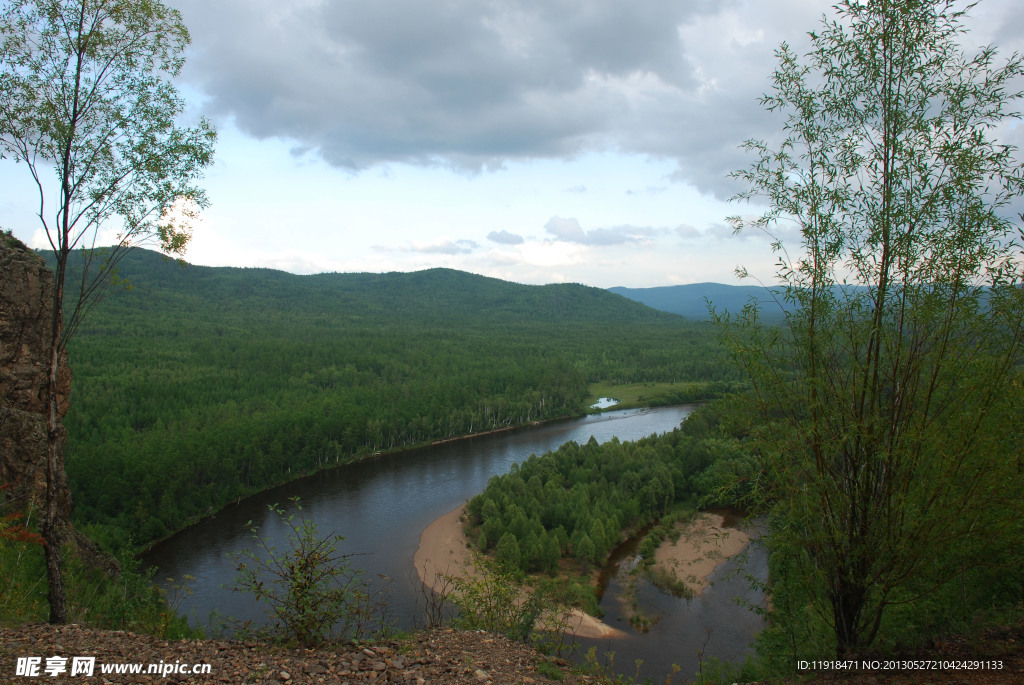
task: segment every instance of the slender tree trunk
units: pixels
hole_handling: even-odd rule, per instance
[[[60,424],[57,412],[56,382],[55,377],[57,369],[54,364],[48,385],[49,402],[47,463],[46,506],[42,532],[45,543],[45,558],[49,591],[50,623],[62,624],[67,622],[66,599],[63,583],[63,574],[61,552],[66,526],[59,513],[60,488],[62,481],[62,460],[64,445],[64,427]]]
[[[838,657],[845,658],[857,652],[868,642],[861,630],[861,620],[868,597],[868,591],[863,581],[868,571],[860,555],[863,550],[853,550],[853,557],[841,560],[836,570],[832,588],[829,593],[834,615],[834,629],[836,640],[836,653]]]
[[[61,336],[63,325],[63,299],[64,265],[59,262],[55,279],[47,389],[47,434],[48,440],[46,474],[46,497],[44,518],[42,528],[44,543],[48,585],[48,598],[50,610],[49,622],[55,624],[67,623],[66,596],[63,581],[63,573],[61,553],[66,531],[66,523],[60,515],[61,486],[64,482],[63,453],[65,442],[65,428],[60,424],[59,401],[59,386],[61,355]]]
[[[69,129],[64,142],[61,169],[60,223],[57,247],[51,337],[48,389],[48,441],[46,509],[43,527],[48,584],[49,588],[50,624],[62,624],[67,622],[66,597],[64,589],[61,550],[67,523],[59,518],[59,502],[64,475],[63,469],[64,429],[60,422],[58,393],[63,340],[63,297],[67,262],[71,249],[71,220],[70,213],[74,195],[72,187],[72,149],[79,117],[83,65],[88,39],[84,34],[87,3],[82,1],[79,10],[74,55],[76,62],[75,80]]]

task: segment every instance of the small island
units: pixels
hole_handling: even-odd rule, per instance
[[[578,636],[609,637],[618,632],[591,617],[601,615],[598,603],[598,577],[613,551],[628,540],[642,538],[638,551],[646,561],[637,567],[658,589],[684,596],[697,596],[707,584],[707,577],[720,562],[742,550],[750,539],[746,532],[726,527],[720,512],[697,512],[697,502],[711,502],[724,474],[743,472],[750,458],[728,441],[707,432],[713,418],[702,417],[670,432],[629,442],[613,439],[601,445],[592,438],[586,443],[567,442],[557,449],[512,466],[509,473],[491,478],[485,490],[458,509],[438,519],[424,531],[415,560],[420,578],[431,587],[435,579],[471,573],[478,553],[526,586],[555,583],[558,601],[579,610]]]
[[[686,584],[692,597],[698,595],[708,586],[708,578],[720,564],[743,550],[751,538],[745,531],[724,527],[724,515],[702,511],[689,523],[676,522],[674,529],[679,532],[679,536],[669,536],[658,546],[653,565],[655,573],[667,575]],[[464,528],[466,506],[462,505],[437,519],[424,529],[414,559],[415,567],[421,582],[433,588],[443,577],[477,573],[473,560],[473,551],[467,539]],[[574,609],[569,631],[578,637],[595,638],[614,638],[624,635],[621,631],[578,609]]]
[[[723,514],[715,512],[699,512],[689,522],[676,522],[671,533],[655,550],[652,573],[658,576],[668,576],[672,581],[685,584],[687,596],[698,596],[709,584],[709,577],[720,564],[743,551],[751,540],[751,535],[742,529],[728,527],[725,522],[726,518]]]

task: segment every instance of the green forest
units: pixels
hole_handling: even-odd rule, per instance
[[[513,574],[563,575],[566,597],[593,611],[593,596],[570,577],[599,567],[619,541],[677,513],[714,505],[745,506],[771,523],[772,626],[759,637],[760,667],[786,673],[792,660],[835,650],[824,578],[807,568],[807,549],[788,540],[815,523],[806,511],[793,510],[792,486],[814,480],[803,471],[800,438],[779,438],[804,422],[808,399],[794,405],[804,373],[790,359],[768,378],[780,383],[777,402],[766,410],[750,387],[751,370],[733,362],[769,344],[798,361],[800,338],[789,337],[802,320],[791,314],[781,328],[740,317],[715,324],[682,319],[601,290],[576,285],[524,286],[443,269],[414,273],[297,276],[269,270],[184,266],[141,250],[122,263],[121,280],[97,306],[71,343],[73,384],[67,458],[77,524],[108,546],[143,545],[252,492],[313,472],[385,451],[582,413],[595,395],[621,387],[626,398],[644,390],[676,402],[709,400],[678,431],[633,442],[567,444],[497,477],[467,505],[469,540]],[[989,622],[1023,601],[1020,556],[1021,526],[1010,516],[1020,456],[1003,442],[997,467],[980,465],[972,482],[941,474],[937,480],[909,481],[901,526],[921,518],[918,546],[888,556],[912,567],[889,597],[872,643],[891,650],[914,650],[981,617]],[[938,496],[911,486],[948,483],[940,496],[965,498],[987,487],[993,508],[956,500],[972,519],[956,522],[948,505],[914,504],[914,498]],[[1004,377],[1005,399],[981,426],[1003,422],[1020,394],[1014,373]],[[942,462],[923,461],[916,468],[920,474]],[[943,546],[942,530],[959,545]],[[959,412],[970,417],[971,397]]]
[[[712,326],[654,310],[601,290],[575,285],[525,286],[443,269],[415,273],[294,275],[270,270],[184,266],[148,251],[136,251],[121,264],[120,278],[71,340],[70,357],[74,378],[66,464],[74,494],[76,523],[110,545],[151,542],[245,495],[319,469],[382,451],[584,413],[591,383],[672,383],[678,388],[673,401],[699,400],[733,388],[741,375],[727,363]]]
[[[548,575],[591,571],[625,537],[691,510],[720,504],[750,514],[768,558],[769,579],[752,579],[770,598],[754,661],[718,675],[725,681],[792,680],[805,660],[815,669],[850,659],[1022,665],[1024,638],[1024,375],[1024,165],[1014,141],[1024,99],[1024,54],[977,48],[965,18],[976,3],[839,0],[818,28],[774,51],[777,63],[759,103],[778,130],[740,142],[746,166],[727,174],[738,210],[724,221],[743,238],[761,239],[775,266],[750,265],[762,287],[742,306],[709,311],[684,288],[609,291],[572,284],[527,286],[442,268],[417,272],[296,275],[270,270],[189,266],[134,247],[151,244],[181,255],[191,237],[189,222],[209,206],[201,182],[217,137],[209,120],[183,131],[173,123],[188,113],[169,78],[179,73],[188,36],[180,15],[157,2],[120,4],[110,15],[127,21],[83,37],[85,3],[14,3],[0,15],[0,155],[26,165],[39,190],[37,215],[53,249],[56,312],[68,312],[66,329],[54,315],[48,351],[46,501],[40,526],[37,512],[0,511],[0,616],[36,622],[45,604],[55,625],[73,616],[121,628],[142,623],[163,636],[188,634],[184,620],[139,571],[134,552],[247,495],[333,466],[425,444],[583,414],[595,398],[622,389],[629,402],[700,402],[701,406],[674,432],[629,443],[570,443],[516,466],[467,504],[469,540],[512,578],[538,580],[503,596],[505,610],[530,606],[514,598],[544,587]],[[121,576],[70,559],[71,614],[63,590],[64,521],[58,521],[59,457],[64,456],[76,529],[123,557]],[[120,231],[120,244],[106,254],[118,271],[104,297],[69,301],[111,275],[101,269],[90,279],[80,247]],[[545,230],[579,244],[617,246],[621,230],[567,219]],[[672,223],[698,260],[717,254],[717,223],[693,228],[684,205]],[[73,376],[65,446],[57,409],[64,340]],[[303,521],[312,568],[343,559]],[[674,178],[716,194],[720,178],[698,178],[683,156]],[[652,282],[687,280],[681,261],[644,276]],[[461,156],[419,149],[407,158],[447,166]],[[679,132],[669,132],[664,149],[645,148],[642,155],[672,161]],[[675,240],[671,228],[633,228],[646,242]],[[319,576],[301,562],[288,590]],[[39,180],[57,166],[56,198]],[[534,158],[544,146],[523,148],[505,160]],[[616,143],[609,129],[579,138]],[[528,636],[541,613],[535,611],[516,634]],[[941,679],[964,675],[943,665]]]
[[[751,430],[748,400],[734,394],[702,405],[677,430],[631,442],[570,443],[514,466],[508,474],[493,477],[484,492],[468,501],[465,523],[468,541],[508,572],[530,584],[544,584],[546,576],[558,579],[565,599],[591,612],[598,611],[589,572],[602,566],[613,549],[628,538],[645,534],[639,553],[646,559],[669,533],[676,521],[688,519],[694,511],[719,506],[747,508],[748,516],[774,533],[761,539],[769,552],[770,621],[757,637],[757,659],[725,666],[720,676],[726,682],[777,678],[792,673],[797,659],[812,660],[835,651],[832,618],[818,607],[828,580],[822,569],[810,573],[804,566],[807,549],[792,546],[778,531],[808,526],[814,511],[795,511],[790,502],[777,496],[787,486],[765,467],[769,460],[757,429]],[[1019,520],[1007,516],[1007,502],[998,491],[1008,489],[1019,497],[1020,460],[1012,458],[997,466],[1001,485],[991,489],[997,506],[971,518],[972,534],[963,536],[946,513],[936,515],[947,531],[932,531],[944,539],[957,539],[959,544],[923,547],[902,551],[920,564],[904,578],[881,617],[871,653],[908,656],[934,649],[952,636],[997,635],[993,626],[1015,621],[1024,600],[1024,529]],[[662,585],[656,573],[646,577],[664,592],[677,592],[672,576]]]
[[[708,417],[715,414],[705,408],[699,418],[685,421],[682,429],[636,441],[599,444],[592,438],[587,444],[567,443],[555,451],[530,458],[507,474],[492,478],[484,492],[470,500],[465,511],[469,538],[482,552],[493,552],[495,559],[512,573],[557,572],[563,558],[573,559],[583,571],[602,565],[611,551],[630,533],[659,520],[676,505],[705,506],[716,504],[717,494],[737,482],[749,482],[758,465],[736,438],[707,434]],[[742,488],[731,488],[729,504],[743,496]]]

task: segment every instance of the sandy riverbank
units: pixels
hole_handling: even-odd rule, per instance
[[[745,532],[733,529],[722,529],[723,516],[707,513],[697,515],[692,524],[686,524],[677,543],[666,540],[657,552],[656,563],[688,584],[697,595],[707,584],[707,577],[720,562],[742,550],[749,540]],[[414,564],[422,582],[432,585],[438,576],[472,572],[471,556],[460,520],[465,506],[461,506],[431,523],[422,533],[419,546],[414,556]],[[574,627],[576,636],[592,638],[605,638],[622,636],[622,632],[583,612],[574,612],[576,623]]]
[[[419,546],[414,556],[414,564],[421,581],[432,586],[439,575],[458,575],[464,573],[475,573],[471,563],[471,552],[468,546],[460,520],[464,510],[464,505],[433,521],[422,533]],[[600,638],[618,637],[624,633],[605,624],[598,619],[580,611],[573,610],[570,630],[579,637]]]
[[[664,571],[671,573],[676,579],[685,583],[695,596],[700,594],[709,584],[708,578],[719,564],[742,551],[750,541],[750,535],[743,530],[723,527],[724,516],[709,512],[700,512],[690,521],[677,523],[676,528],[681,532],[676,542],[666,539],[655,552],[655,565]]]

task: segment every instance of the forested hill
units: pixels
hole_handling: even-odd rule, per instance
[[[424,324],[449,324],[455,321],[473,325],[579,321],[620,323],[666,319],[668,315],[601,289],[572,284],[528,286],[444,268],[408,273],[328,273],[302,276],[264,268],[184,266],[153,251],[135,250],[120,263],[119,274],[133,287],[130,298],[118,293],[114,299],[119,308],[188,307],[200,313],[246,317],[254,308],[265,311],[326,315],[364,323],[371,321],[390,324],[403,321]]]
[[[417,273],[294,275],[272,270],[181,266],[153,252],[137,251],[124,259],[119,273],[132,287],[113,286],[72,339],[69,356],[73,372],[67,462],[77,522],[109,542],[151,540],[244,495],[320,468],[377,452],[583,412],[591,383],[684,383],[676,400],[698,399],[721,391],[737,380],[737,373],[725,360],[713,327],[652,309],[603,290],[575,285],[524,286],[441,268]]]
[[[676,314],[695,320],[710,320],[709,303],[720,313],[729,312],[735,314],[750,302],[755,302],[760,306],[763,319],[767,321],[781,321],[784,312],[783,289],[779,287],[749,286],[737,286],[714,283],[700,283],[684,285],[640,288],[612,287],[608,291],[660,310]]]

